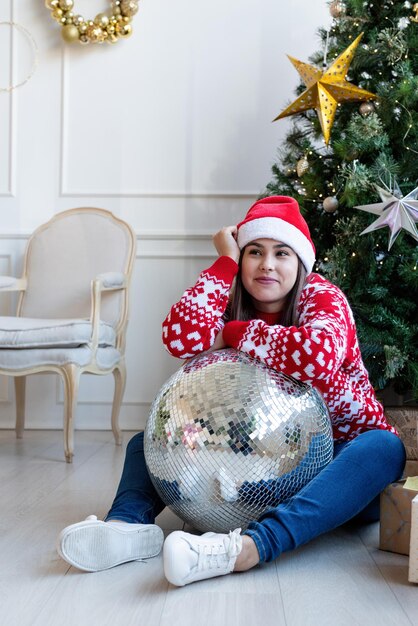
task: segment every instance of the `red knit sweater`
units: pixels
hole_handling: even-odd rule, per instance
[[[269,366],[300,381],[310,384],[321,392],[329,409],[333,426],[334,440],[339,441],[350,440],[361,432],[375,428],[388,430],[396,434],[396,430],[386,421],[381,404],[377,401],[360,353],[353,316],[346,298],[340,289],[316,273],[310,274],[301,295],[298,307],[300,326],[285,327],[279,324],[270,325],[272,320],[260,315],[264,319],[254,319],[250,321],[231,321],[225,324],[222,318],[226,308],[232,283],[238,269],[237,263],[228,257],[220,257],[210,268],[202,272],[195,286],[185,292],[179,302],[174,305],[163,324],[163,343],[173,356],[181,358],[190,358],[209,349],[213,345],[216,335],[222,331],[224,341],[227,345],[258,359]]]

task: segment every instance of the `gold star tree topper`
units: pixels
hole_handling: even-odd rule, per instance
[[[412,237],[418,241],[418,231],[415,224],[418,222],[418,187],[402,198],[402,193],[398,185],[395,181],[393,190],[382,188],[376,184],[376,188],[383,202],[373,204],[357,206],[354,208],[380,216],[364,230],[360,234],[369,233],[384,227],[388,227],[391,233],[389,240],[388,249],[389,251],[402,229],[409,233]]]
[[[347,72],[363,34],[362,32],[346,50],[342,52],[334,62],[324,71],[306,63],[300,61],[288,55],[288,57],[298,72],[307,88],[298,98],[276,117],[273,121],[313,108],[316,109],[326,144],[328,145],[338,103],[346,101],[356,101],[375,99],[376,95],[349,83],[346,79]]]

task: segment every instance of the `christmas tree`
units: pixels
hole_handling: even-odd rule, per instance
[[[390,387],[407,398],[418,398],[418,251],[417,241],[418,194],[414,193],[403,203],[393,202],[414,192],[418,185],[418,5],[408,1],[380,0],[335,0],[329,4],[333,22],[328,30],[320,29],[321,49],[301,65],[291,59],[303,80],[296,90],[296,98],[283,113],[292,116],[292,126],[280,148],[265,195],[291,195],[297,199],[308,223],[317,249],[316,270],[341,287],[348,297],[356,320],[363,358],[375,388],[379,390]],[[345,80],[352,86],[323,85],[322,93],[333,93],[338,101],[333,119],[329,107],[317,112],[324,103],[321,94],[316,101],[313,83],[331,67],[334,62],[350,52],[354,48]],[[394,213],[388,214],[395,204],[400,205],[403,215],[400,229],[393,222]],[[371,204],[380,210],[373,213],[355,207]],[[335,67],[332,67],[329,81],[335,80]],[[372,224],[370,233],[360,234]],[[379,228],[382,221],[389,225]]]

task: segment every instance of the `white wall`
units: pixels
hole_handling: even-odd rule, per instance
[[[72,46],[62,43],[58,25],[51,18],[42,0],[0,0],[0,21],[13,20],[30,29],[39,49],[39,67],[29,82],[11,93],[0,92],[0,274],[19,275],[24,247],[31,231],[56,213],[76,206],[97,206],[110,210],[132,224],[139,238],[127,349],[128,383],[120,421],[124,428],[137,429],[144,425],[149,405],[164,380],[180,365],[161,348],[160,324],[172,303],[214,257],[210,235],[224,225],[236,222],[270,179],[270,169],[289,121],[270,122],[291,101],[298,78],[285,53],[304,60],[318,48],[317,27],[331,23],[326,0],[141,0],[139,13],[134,17],[132,37],[113,46]],[[57,376],[31,376],[28,385],[27,428],[60,428],[62,423],[62,390]],[[76,426],[80,428],[108,428],[113,384],[111,377],[104,379],[85,375],[82,380]],[[0,26],[0,88],[25,78],[31,60],[25,40],[17,30],[11,40],[8,27]],[[0,379],[0,429],[14,425],[13,384],[7,379]],[[108,0],[75,0],[76,12],[91,18],[108,7]],[[3,294],[0,300],[0,310],[4,315],[13,310],[14,301]]]

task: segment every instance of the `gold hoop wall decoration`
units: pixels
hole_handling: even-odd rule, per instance
[[[31,34],[25,27],[18,23],[13,21],[1,21],[0,26],[8,26],[16,28],[19,31],[26,37],[32,49],[33,57],[31,69],[25,79],[21,81],[16,84],[5,87],[0,87],[0,92],[10,92],[22,86],[27,83],[34,74],[37,68],[38,64],[38,48],[36,42]]]
[[[68,43],[73,43],[77,42],[85,45],[91,43],[115,43],[121,38],[128,38],[132,33],[131,19],[138,11],[138,0],[114,0],[110,2],[110,10],[99,14],[92,20],[86,19],[82,16],[75,13],[75,0],[45,0],[45,5],[51,12],[51,17],[62,26],[61,33],[64,40]]]

